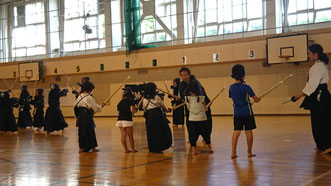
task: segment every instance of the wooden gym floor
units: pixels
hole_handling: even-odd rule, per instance
[[[331,185],[331,156],[318,153],[314,151],[314,144],[311,133],[309,116],[279,116],[275,117],[256,117],[258,127],[254,132],[254,143],[253,148],[257,156],[253,158],[246,157],[246,145],[244,133],[240,138],[238,146],[238,160],[230,160],[231,146],[230,146],[232,131],[232,117],[214,117],[214,123],[212,139],[214,154],[202,154],[193,157],[187,153],[189,146],[186,142],[187,138],[186,128],[174,128],[174,147],[161,154],[148,153],[145,127],[143,118],[135,118],[134,136],[138,153],[125,154],[121,146],[119,130],[115,126],[116,118],[96,118],[96,131],[100,152],[78,155],[77,131],[74,119],[67,119],[69,126],[64,136],[55,134],[48,137],[41,134],[33,134],[33,130],[27,129],[16,135],[6,136],[0,133],[0,185],[28,185],[32,186],[43,185],[160,185],[264,185],[284,185],[288,186],[295,185],[303,186],[308,185],[316,185],[320,186]]]

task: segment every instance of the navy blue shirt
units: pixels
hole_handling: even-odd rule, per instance
[[[255,96],[255,94],[251,87],[250,86],[243,83],[235,83],[231,85],[229,89],[229,97],[232,98],[234,107],[234,117],[244,117],[253,116],[253,113],[251,105],[250,98],[251,97]]]

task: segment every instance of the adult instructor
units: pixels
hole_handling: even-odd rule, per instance
[[[327,63],[329,63],[329,59],[327,55],[323,52],[322,46],[318,44],[312,44],[308,49],[308,53],[309,61],[313,63],[313,64],[309,70],[309,74],[307,82],[305,88],[297,95],[292,97],[292,101],[294,102],[298,100],[302,97],[306,97],[300,107],[305,109],[310,110],[311,116],[311,122],[313,137],[316,144],[316,148],[324,153],[331,153],[331,96],[327,85],[329,80]]]

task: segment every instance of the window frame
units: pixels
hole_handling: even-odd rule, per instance
[[[46,1],[44,0],[36,0],[32,2],[27,2],[21,3],[23,2],[21,2],[13,4],[12,9],[13,14],[13,18],[11,24],[12,24],[12,28],[10,31],[11,37],[10,39],[11,47],[9,48],[10,52],[10,58],[16,60],[16,58],[24,58],[22,57],[30,58],[30,57],[46,55],[47,53],[47,36],[46,25],[47,27],[45,12]],[[26,28],[30,26],[32,26],[36,27],[41,26],[45,27],[44,37],[45,41],[44,44],[39,44],[31,46],[26,46],[28,45],[23,46],[15,47],[13,45],[15,39],[13,36],[15,29],[23,28],[27,29]],[[44,8],[42,12],[40,13],[44,14],[44,21],[42,22],[33,23],[29,24],[26,24],[26,19],[24,22],[24,26],[15,26],[15,19],[14,15],[15,7],[21,6],[24,5],[25,10],[27,7],[25,6],[29,5],[37,3],[42,3]],[[28,51],[29,49],[38,48],[38,47],[42,47],[44,48],[44,52],[33,55],[28,55]],[[16,51],[18,51],[19,50],[25,50],[25,55],[16,55]],[[24,20],[27,16],[25,11]]]
[[[62,41],[63,41],[62,45],[63,47],[62,51],[66,54],[68,54],[72,52],[82,51],[97,50],[101,49],[106,48],[106,44],[105,43],[104,47],[99,47],[102,42],[102,41],[106,42],[106,36],[102,37],[100,37],[100,27],[105,29],[106,24],[102,25],[99,25],[99,16],[103,16],[105,20],[105,13],[104,11],[100,11],[100,4],[104,4],[104,2],[100,2],[99,0],[95,0],[97,4],[97,9],[95,14],[89,14],[89,17],[85,19],[84,15],[80,16],[72,17],[66,19],[65,16],[67,9],[65,6],[65,1],[68,1],[66,0],[64,0],[63,3],[64,10],[63,11],[63,31],[63,37]],[[66,21],[80,20],[84,20],[84,24],[81,26],[87,25],[85,21],[91,18],[95,18],[96,22],[96,26],[94,27],[90,27],[90,29],[96,28],[95,31],[93,29],[92,31],[95,32],[96,36],[92,38],[88,38],[88,34],[84,32],[84,39],[75,40],[71,40],[65,41],[65,37],[66,32],[65,25]],[[99,42],[98,43],[98,47],[94,48],[88,48],[87,50],[87,46],[86,43],[90,43],[95,41]],[[65,50],[65,46],[66,44],[71,45],[78,44],[79,48],[70,50]],[[84,49],[81,49],[82,44],[86,44],[85,45]],[[79,29],[83,29],[81,28],[76,28]],[[73,1],[71,0],[67,0],[69,1]],[[77,0],[75,1],[79,1],[81,0]]]

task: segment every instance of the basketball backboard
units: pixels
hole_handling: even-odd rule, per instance
[[[305,62],[308,61],[307,51],[308,43],[308,36],[305,32],[304,34],[300,34],[284,36],[280,36],[267,38],[267,63],[270,64],[291,63]]]
[[[40,78],[39,72],[40,72],[39,66],[39,62],[25,62],[27,63],[23,63],[19,64],[19,79],[21,82],[32,81],[38,81]]]

